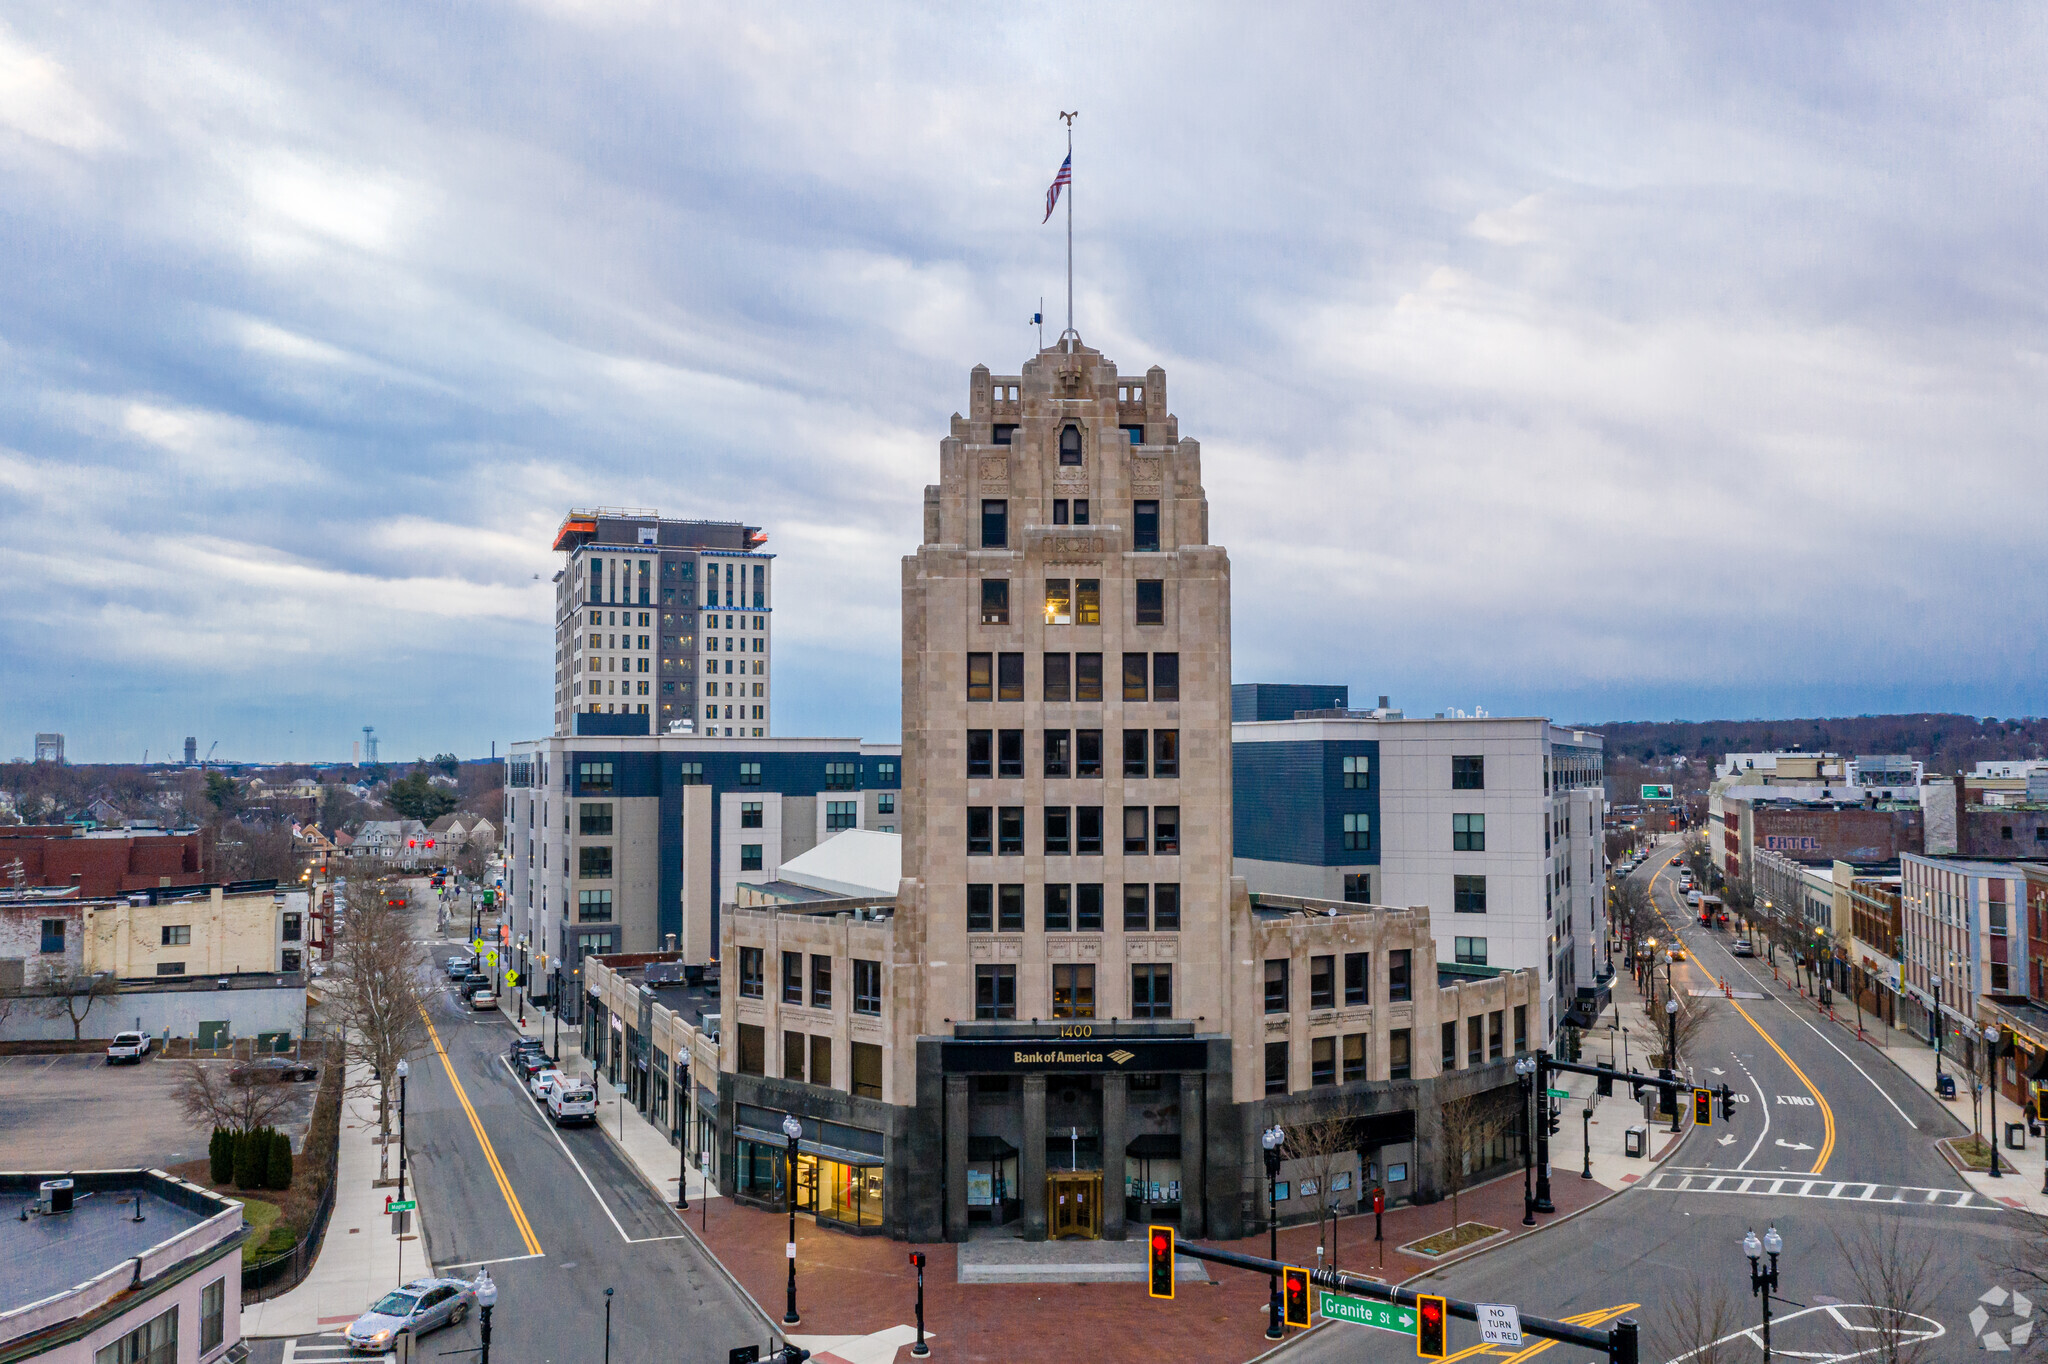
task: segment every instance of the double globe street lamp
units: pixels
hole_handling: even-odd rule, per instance
[[[1530,1117],[1534,1078],[1537,1068],[1535,1058],[1525,1055],[1514,1061],[1514,1069],[1521,1086],[1521,1133],[1524,1158],[1525,1191],[1523,1226],[1536,1226],[1534,1210],[1535,1202],[1531,1184],[1532,1172],[1532,1147]]]
[[[788,1262],[786,1311],[783,1320],[785,1326],[800,1324],[796,1295],[796,1192],[795,1177],[797,1142],[802,1132],[802,1124],[792,1115],[787,1113],[781,1125],[787,1139],[785,1194],[788,1206],[788,1238],[786,1253]]]
[[[1762,1345],[1766,1364],[1771,1359],[1771,1300],[1779,1285],[1778,1257],[1783,1249],[1783,1240],[1772,1225],[1760,1240],[1753,1230],[1746,1232],[1742,1245],[1750,1264],[1752,1294],[1762,1301]],[[1761,1266],[1760,1257],[1767,1254],[1769,1258],[1768,1270]]]
[[[1260,1138],[1269,1185],[1269,1258],[1277,1262],[1277,1177],[1282,1162],[1281,1150],[1286,1138],[1285,1130],[1277,1123],[1262,1133]],[[1279,1276],[1270,1276],[1269,1324],[1266,1334],[1268,1339],[1278,1340],[1283,1338],[1281,1291]]]

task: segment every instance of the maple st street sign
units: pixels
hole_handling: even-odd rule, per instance
[[[1325,1319],[1357,1324],[1413,1337],[1416,1333],[1416,1317],[1413,1309],[1392,1304],[1354,1297],[1322,1289],[1318,1295],[1318,1311]]]

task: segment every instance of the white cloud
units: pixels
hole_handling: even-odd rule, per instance
[[[74,152],[94,152],[110,143],[112,134],[90,100],[78,89],[63,66],[47,54],[33,50],[0,23],[0,127]]]

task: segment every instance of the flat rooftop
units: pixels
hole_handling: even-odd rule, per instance
[[[71,1213],[44,1216],[31,1212],[26,1222],[20,1217],[22,1206],[34,1204],[41,1180],[60,1176],[48,1173],[0,1175],[0,1311],[10,1311],[70,1290],[168,1240],[189,1231],[227,1208],[227,1200],[138,1171],[73,1175],[79,1186]],[[137,1196],[143,1221],[135,1221]]]

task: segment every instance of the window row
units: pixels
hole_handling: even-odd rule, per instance
[[[810,954],[808,973],[805,968],[805,953],[785,950],[782,954],[782,1003],[829,1010],[833,1004],[833,957],[825,954]],[[881,963],[875,960],[852,959],[852,1012],[862,1015],[879,1015],[881,1011]],[[756,947],[739,948],[739,994],[748,998],[764,998],[764,949]]]
[[[1454,1020],[1441,1023],[1441,1063],[1444,1070],[1459,1068],[1461,1030],[1464,1038],[1464,1066],[1477,1066],[1488,1060],[1500,1060],[1508,1053],[1505,1032],[1506,1011],[1496,1010],[1484,1016],[1475,1015],[1465,1020],[1463,1028]],[[1513,1053],[1519,1054],[1527,1050],[1527,1006],[1516,1005],[1513,1009]]]
[[[1099,883],[1049,884],[1042,887],[1042,928],[1045,933],[1104,931],[1105,887]],[[1179,883],[1131,883],[1122,887],[1122,929],[1126,932],[1175,932],[1181,928],[1181,899]],[[967,888],[966,927],[968,932],[1024,932],[1026,925],[1026,887],[1021,884],[970,884]]]
[[[1157,499],[1133,500],[1131,517],[1132,549],[1138,552],[1157,552],[1160,548],[1160,505]],[[1010,512],[1008,499],[983,499],[981,503],[980,526],[980,547],[987,549],[1005,549],[1011,547],[1009,532]],[[1081,517],[1085,519],[1087,512],[1085,503],[1080,510]],[[1063,447],[1061,463],[1067,463]],[[1074,463],[1079,463],[1077,447]]]
[[[1100,579],[1046,579],[1043,600],[1044,624],[1093,626],[1101,624]],[[1134,581],[1134,623],[1140,625],[1161,625],[1165,623],[1165,585],[1163,580],[1141,579]],[[1006,625],[1011,623],[1010,579],[984,578],[981,584],[980,622],[985,625]]]
[[[1312,1010],[1337,1008],[1340,990],[1337,954],[1310,957],[1308,1007]],[[1371,953],[1355,952],[1342,955],[1341,997],[1344,1007],[1371,1005]],[[1285,1014],[1291,1009],[1291,958],[1276,958],[1266,960],[1263,967],[1264,1011],[1269,1014]],[[1406,948],[1387,952],[1388,983],[1386,996],[1389,1002],[1410,1001],[1412,952]]]
[[[1051,998],[1048,1016],[1055,1019],[1085,1019],[1097,1017],[1097,965],[1088,963],[1056,964],[1051,969]],[[1017,966],[1009,964],[977,964],[974,971],[975,1018],[989,1021],[1017,1018]],[[1172,1018],[1172,966],[1160,963],[1131,964],[1128,1016],[1139,1020]]]
[[[1043,852],[1049,856],[1100,856],[1104,854],[1104,806],[1047,806],[1042,809]],[[1022,856],[1025,852],[1025,806],[967,806],[967,852],[969,856]],[[1179,806],[1125,806],[1122,813],[1122,851],[1127,855],[1177,855],[1179,851]]]
[[[1100,702],[1104,700],[1103,654],[1091,652],[1043,654],[1041,701],[1048,702]],[[1025,701],[1024,654],[1020,652],[970,652],[967,656],[967,698],[970,702]],[[1130,652],[1122,655],[1121,695],[1124,701],[1178,701],[1178,654]]]
[[[1100,778],[1103,774],[1103,731],[1098,729],[1066,730],[1043,731],[1043,775],[1049,778]],[[1025,776],[1025,730],[967,730],[966,775],[971,778]],[[1123,734],[1121,775],[1128,778],[1178,779],[1178,730],[1125,729]]]
[[[1310,1038],[1310,1084],[1320,1086],[1369,1080],[1370,1033]],[[1287,1041],[1273,1041],[1265,1044],[1265,1093],[1269,1095],[1286,1094],[1291,1088],[1290,1047]],[[1412,1046],[1410,1029],[1391,1029],[1388,1034],[1388,1069],[1385,1080],[1404,1080],[1412,1077]]]
[[[786,1030],[783,1035],[783,1079],[834,1088],[830,1036],[808,1036],[800,1031]],[[849,1092],[856,1097],[882,1099],[883,1048],[878,1044],[853,1041],[848,1043]],[[765,1032],[760,1025],[741,1023],[736,1026],[738,1074],[765,1076]]]

